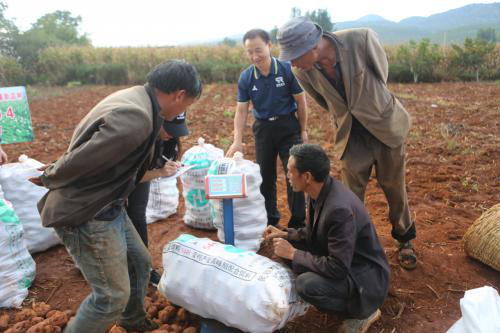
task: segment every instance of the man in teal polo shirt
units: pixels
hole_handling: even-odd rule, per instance
[[[265,203],[268,219],[268,224],[275,225],[280,221],[280,214],[277,208],[276,187],[277,169],[276,162],[279,155],[286,175],[290,148],[294,145],[307,141],[307,114],[305,94],[292,72],[290,63],[282,62],[271,56],[271,44],[269,34],[261,29],[255,29],[247,32],[243,37],[243,41],[247,55],[252,64],[241,73],[238,83],[238,100],[234,123],[234,141],[226,155],[231,156],[237,151],[242,151],[243,145],[243,134],[246,123],[250,100],[253,106],[252,112],[256,120],[252,127],[255,140],[256,154],[256,160],[260,167],[262,178],[261,192],[265,199]],[[287,178],[287,196],[291,217],[288,223],[288,227],[299,227],[304,225],[305,215],[305,202],[303,192],[293,193]]]

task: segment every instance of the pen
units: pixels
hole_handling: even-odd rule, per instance
[[[161,155],[161,157],[167,162],[165,163],[173,162],[173,160],[169,158],[164,155]],[[180,166],[183,167],[184,165],[185,164],[181,163]]]

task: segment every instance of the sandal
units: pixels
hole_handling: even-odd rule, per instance
[[[398,257],[399,265],[405,269],[408,270],[412,270],[416,268],[417,264],[417,260],[416,253],[411,243],[408,241],[409,242],[401,243],[399,245],[399,252]]]

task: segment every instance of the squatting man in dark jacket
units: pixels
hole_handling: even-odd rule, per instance
[[[159,327],[145,317],[144,303],[151,267],[151,256],[126,213],[124,207],[125,200],[143,177],[153,158],[154,146],[164,119],[171,121],[199,98],[202,88],[199,76],[193,66],[181,60],[170,60],[155,67],[148,75],[148,83],[115,92],[96,105],[75,128],[68,150],[55,162],[47,167],[41,176],[30,180],[49,189],[38,205],[43,225],[54,228],[91,287],[91,293],[81,304],[75,318],[68,323],[63,333],[103,333],[115,320],[128,331],[146,332]]]
[[[324,150],[318,145],[302,144],[291,147],[288,165],[288,176],[294,191],[304,191],[309,196],[306,226],[300,229],[288,228],[286,232],[269,225],[263,234],[265,239],[272,239],[275,255],[291,261],[292,270],[297,273],[296,286],[297,291],[302,298],[322,311],[335,312],[347,318],[341,325],[340,333],[366,332],[372,323],[380,318],[381,314],[379,309],[388,293],[390,268],[383,249],[379,241],[373,224],[361,200],[352,192],[330,175],[330,161]]]

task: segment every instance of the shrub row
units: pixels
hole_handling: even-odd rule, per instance
[[[168,59],[182,58],[192,63],[198,70],[205,83],[222,82],[236,83],[241,71],[249,64],[243,48],[239,46],[218,45],[214,46],[148,48],[102,48],[73,46],[69,47],[48,48],[41,51],[38,57],[38,63],[28,69],[22,67],[16,59],[5,56],[0,56],[0,86],[31,84],[63,85],[70,84],[105,84],[109,85],[138,84],[143,83],[145,77],[149,70],[157,64]],[[418,82],[454,81],[461,80],[473,80],[477,77],[475,71],[453,61],[452,51],[439,47],[439,61],[435,61],[426,65],[418,77]],[[409,65],[398,51],[402,46],[386,47],[390,68],[389,80],[395,82],[413,82],[415,78]],[[479,72],[481,80],[500,80],[500,45],[499,43],[480,68]]]

